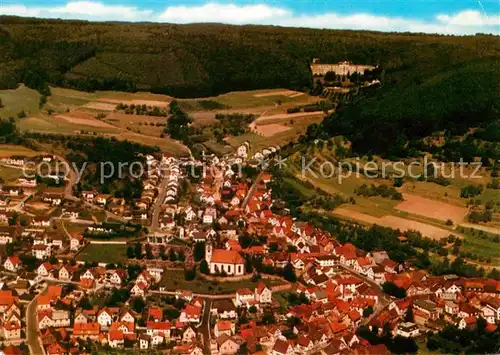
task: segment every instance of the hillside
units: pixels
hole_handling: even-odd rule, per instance
[[[19,81],[33,88],[42,88],[46,83],[89,91],[97,90],[150,91],[181,97],[211,96],[226,92],[281,87],[299,90],[312,85],[312,77],[308,66],[313,57],[320,57],[325,63],[347,59],[355,63],[380,65],[385,69],[384,84],[388,88],[419,82],[429,74],[437,73],[444,68],[478,58],[500,54],[500,43],[495,36],[452,37],[448,36],[306,29],[265,26],[232,26],[216,24],[173,25],[167,24],[94,23],[90,22],[37,19],[0,16],[0,89],[14,88]]]
[[[465,134],[472,127],[493,127],[500,117],[500,61],[496,58],[484,58],[451,66],[438,73],[425,76],[416,82],[391,88],[387,87],[373,94],[361,97],[340,109],[325,120],[316,132],[325,138],[338,135],[344,135],[351,141],[353,150],[357,153],[375,153],[393,157],[403,157],[417,153],[422,144],[421,139],[438,131],[445,131],[447,136],[457,136]],[[499,150],[497,145],[492,145],[486,150],[468,147],[468,153],[462,148],[461,156],[465,159],[472,159],[476,156],[483,156],[494,160],[498,159]],[[494,140],[494,134],[490,132],[488,140]],[[480,133],[484,135],[484,128]]]

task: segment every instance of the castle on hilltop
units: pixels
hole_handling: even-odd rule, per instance
[[[375,66],[367,65],[361,65],[353,64],[349,61],[345,61],[333,64],[320,63],[319,58],[314,58],[313,62],[310,66],[313,76],[324,76],[328,72],[334,72],[338,75],[347,75],[352,74],[356,72],[362,74],[367,70],[372,70],[376,68]]]

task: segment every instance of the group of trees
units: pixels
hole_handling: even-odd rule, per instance
[[[333,103],[323,100],[320,101],[312,104],[311,104],[295,106],[287,109],[287,113],[291,114],[292,113],[297,113],[302,111],[305,112],[315,112],[322,111],[326,113],[330,110],[336,107]]]
[[[116,111],[123,111],[127,114],[146,115],[150,116],[163,117],[168,117],[168,110],[157,106],[145,105],[146,104],[140,105],[136,105],[132,104],[130,105],[119,103],[116,107]]]
[[[400,336],[393,336],[390,328],[387,323],[386,323],[380,333],[377,327],[368,328],[370,327],[364,325],[358,328],[357,334],[361,337],[365,339],[372,345],[384,344],[391,353],[400,354],[416,353],[419,349],[418,346],[413,338],[408,338]]]
[[[171,115],[167,122],[167,126],[165,129],[165,133],[169,134],[171,138],[182,141],[186,143],[189,142],[190,133],[190,129],[189,125],[192,121],[190,117],[186,114],[177,101],[175,100],[170,103],[170,113]]]
[[[399,287],[395,284],[392,282],[385,282],[382,286],[382,288],[385,293],[395,297],[401,299],[406,297],[406,290],[403,288]]]
[[[134,246],[130,245],[127,247],[126,254],[127,258],[132,259],[144,259],[142,258],[150,259],[154,259],[158,257],[164,260],[169,260],[173,262],[178,261],[185,262],[185,252],[181,249],[175,250],[172,246],[166,253],[166,249],[164,246],[160,246],[158,253],[155,254],[151,245],[146,243],[143,248],[142,243],[135,243]]]
[[[4,119],[0,118],[0,144],[25,144],[26,142],[25,138],[20,134],[16,124],[14,118]]]
[[[114,138],[75,136],[66,136],[53,134],[25,133],[25,137],[34,139],[43,143],[47,142],[60,146],[66,150],[66,158],[78,168],[82,170],[82,175],[77,188],[81,190],[96,189],[102,193],[109,193],[117,197],[122,197],[126,199],[132,199],[139,198],[143,190],[143,179],[141,175],[145,170],[146,164],[142,154],[154,154],[158,151],[158,147],[151,147],[127,141],[120,141]]]
[[[248,132],[248,124],[255,120],[255,115],[251,114],[237,113],[226,114],[218,113],[215,117],[218,122],[211,128],[215,138],[220,144],[223,140],[227,134],[234,136],[242,135]]]
[[[468,135],[464,138],[460,135],[456,136],[452,136],[452,132],[446,131],[444,144],[439,146],[433,145],[425,145],[420,142],[416,142],[413,144],[416,149],[427,151],[431,153],[437,159],[447,162],[459,162],[461,158],[465,162],[475,162],[477,157],[481,157],[481,162],[484,167],[490,167],[497,159],[500,153],[500,147],[497,142],[492,142],[480,140],[480,138],[474,135]],[[471,123],[471,127],[478,126]],[[488,121],[482,124],[487,126]]]
[[[394,188],[383,184],[379,185],[371,184],[372,185],[363,184],[355,189],[354,194],[367,197],[379,196],[387,198],[390,198],[394,200],[403,200],[402,194]]]
[[[490,183],[487,184],[487,188],[492,189],[500,189],[500,180],[496,178],[493,178]]]
[[[456,354],[462,353],[469,354],[480,354],[497,353],[500,348],[500,331],[488,332],[485,330],[487,325],[486,321],[481,317],[477,319],[476,325],[471,329],[464,329],[460,330],[456,325],[448,325],[438,333],[427,335],[427,347],[431,352],[440,351],[441,353]]]
[[[483,190],[483,186],[481,185],[474,185],[470,184],[472,185],[468,185],[462,188],[460,192],[460,197],[463,198],[469,198],[477,196],[481,194]]]
[[[299,180],[294,176],[274,166],[271,171],[273,179],[269,185],[272,191],[273,198],[280,201],[290,209],[292,215],[298,216],[302,207],[306,205],[319,209],[332,210],[345,203],[355,203],[354,199],[347,199],[339,194],[329,194],[314,186],[309,182]]]

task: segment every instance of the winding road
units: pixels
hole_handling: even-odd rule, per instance
[[[38,296],[46,291],[47,287],[45,287],[38,295],[31,300],[26,309],[26,336],[29,349],[31,354],[38,355],[44,355],[46,354],[40,338],[39,333],[37,318],[37,300]]]

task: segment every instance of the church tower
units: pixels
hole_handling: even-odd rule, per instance
[[[206,259],[207,263],[210,263],[212,256],[213,250],[212,241],[209,239],[208,239],[205,245],[205,261]]]

